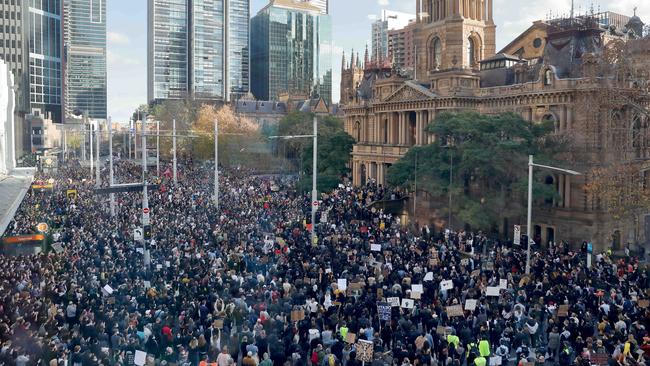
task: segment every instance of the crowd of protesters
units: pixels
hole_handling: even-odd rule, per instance
[[[221,193],[218,211],[212,196],[212,169],[188,164],[181,166],[182,176],[176,185],[166,177],[148,194],[153,237],[145,244],[134,239],[134,230],[141,226],[142,193],[117,193],[116,217],[110,215],[108,196],[93,194],[95,183],[88,178],[88,169],[70,164],[51,175],[42,174],[39,179],[55,179],[53,192],[29,192],[4,236],[33,233],[38,222],[48,221],[62,250],[19,256],[0,255],[0,365],[128,365],[139,364],[154,365],[297,365],[354,366],[363,364],[356,356],[360,342],[371,341],[374,357],[364,363],[377,365],[495,366],[500,365],[643,365],[649,357],[650,347],[647,274],[634,257],[616,259],[605,253],[593,253],[591,266],[587,266],[586,247],[562,243],[532,254],[530,275],[525,275],[525,253],[518,247],[467,232],[433,232],[427,226],[409,231],[396,216],[386,214],[373,202],[394,198],[396,194],[370,182],[361,188],[344,184],[322,196],[317,223],[317,242],[310,239],[308,218],[311,207],[309,196],[295,192],[293,178],[256,175],[249,171],[231,170],[221,176]],[[124,161],[116,164],[116,183],[141,182],[140,167]],[[77,197],[67,197],[67,189],[77,189]],[[488,288],[497,288],[497,296],[488,296]],[[466,305],[467,300],[478,300],[475,308]],[[390,310],[381,314],[377,306]]]

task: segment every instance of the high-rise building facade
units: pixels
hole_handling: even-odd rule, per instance
[[[416,66],[415,63],[415,56],[416,52],[414,40],[414,29],[415,23],[412,24],[400,29],[397,29],[388,31],[388,56],[394,66],[408,73],[413,73]]]
[[[331,103],[332,95],[332,56],[331,25],[329,16],[321,13],[320,9],[306,2],[295,2],[291,0],[273,0],[251,20],[252,34],[256,35],[251,42],[251,69],[252,93],[260,100],[277,100],[280,93],[284,92],[306,94],[312,97],[322,97],[327,103]]]
[[[389,31],[403,28],[407,26],[411,20],[415,20],[415,15],[413,14],[387,10],[382,10],[380,18],[372,23],[372,52],[371,59],[375,62],[382,62],[388,55],[388,35]]]
[[[14,77],[14,83],[17,88],[16,95],[16,109],[21,112],[27,112],[29,107],[28,60],[26,53],[25,34],[26,30],[23,24],[24,9],[26,8],[21,1],[16,2],[6,2],[0,3],[0,36],[0,59],[4,60],[9,71],[11,71]]]
[[[45,0],[33,1],[24,1],[27,8],[23,13],[23,27],[28,27],[25,36],[29,43],[29,59],[30,109],[32,113],[45,115],[56,122],[62,122],[62,0]]]
[[[149,0],[148,19],[148,97],[150,101],[170,99],[191,98],[229,101],[231,97],[246,94],[249,90],[249,21],[250,9],[248,0]]]
[[[329,14],[329,0],[301,0],[304,2],[310,3],[310,4],[319,9],[322,14]]]
[[[64,97],[63,102],[65,117],[85,115],[93,119],[107,119],[107,81],[106,58],[106,0],[65,0],[63,9],[64,65]]]

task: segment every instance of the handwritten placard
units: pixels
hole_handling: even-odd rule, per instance
[[[486,290],[486,296],[489,296],[496,297],[500,296],[500,292],[501,288],[500,287],[492,286],[488,286]]]
[[[386,299],[389,304],[393,307],[399,307],[400,305],[400,298],[398,297],[389,297]]]
[[[464,314],[463,309],[461,305],[455,305],[451,306],[447,306],[446,309],[447,315],[450,317],[455,317],[464,316]]]
[[[475,299],[466,299],[465,304],[465,310],[472,311],[474,311],[476,308],[477,304],[477,300]]]
[[[444,280],[446,281],[441,281],[440,286],[441,290],[449,290],[453,289],[454,285],[452,280]]]

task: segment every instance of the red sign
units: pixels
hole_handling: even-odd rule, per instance
[[[145,214],[149,214],[150,211],[149,208],[143,208],[143,213]]]
[[[319,202],[317,201],[313,201],[313,206],[318,207],[319,206]]]

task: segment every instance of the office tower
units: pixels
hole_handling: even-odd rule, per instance
[[[413,23],[403,28],[388,31],[388,56],[395,67],[396,67],[405,71],[412,72],[415,66],[415,54],[414,31],[416,23]]]
[[[8,2],[0,3],[0,36],[0,59],[4,60],[8,69],[14,76],[15,87],[17,87],[16,94],[16,110],[20,112],[28,112],[29,108],[28,57],[26,51],[25,35],[26,29],[23,25],[23,15],[26,8],[19,2]]]
[[[61,20],[62,6],[62,0],[41,0],[39,1],[30,1],[23,16],[23,27],[27,27],[25,38],[29,40],[29,59],[30,111],[35,114],[42,114],[56,122],[62,121],[62,24]]]
[[[329,0],[302,0],[303,2],[307,2],[319,9],[322,14],[329,14]]]
[[[228,101],[233,97],[245,94],[249,91],[249,19],[250,9],[248,0],[149,0],[148,21],[148,100],[155,101],[190,97],[199,99]]]
[[[289,0],[273,0],[251,20],[252,34],[256,35],[251,39],[251,77],[253,94],[260,100],[277,100],[280,93],[297,93],[317,97],[321,97],[330,103],[332,96],[331,24],[329,16],[321,13],[320,9],[308,3]]]
[[[388,35],[389,31],[403,28],[407,26],[411,20],[415,20],[415,15],[413,14],[387,10],[382,10],[380,18],[372,23],[372,55],[371,57],[374,62],[382,62],[388,55]]]
[[[78,116],[84,114],[93,119],[107,119],[107,87],[106,54],[106,0],[65,0],[63,8],[64,13],[63,20],[64,54],[64,97],[63,101],[65,117]]]

